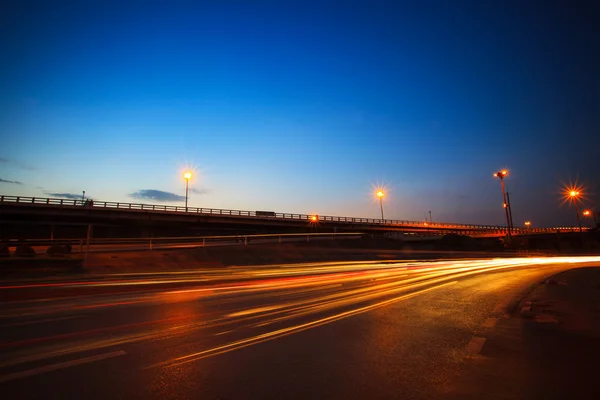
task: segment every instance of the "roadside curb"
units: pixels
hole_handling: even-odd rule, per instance
[[[534,319],[535,315],[533,310],[534,302],[527,299],[535,289],[544,284],[551,284],[548,282],[554,282],[553,278],[558,273],[553,273],[526,286],[519,290],[508,300],[498,303],[488,317],[475,331],[473,336],[466,347],[467,357],[476,357],[482,352],[491,331],[496,328],[500,319],[508,320],[513,318],[526,319]]]

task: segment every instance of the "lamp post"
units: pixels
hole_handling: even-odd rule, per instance
[[[379,198],[380,202],[381,215],[381,219],[384,220],[383,205],[382,200],[383,202],[383,196],[384,198],[385,194],[382,190],[378,190],[376,193],[376,196]]]
[[[509,217],[510,225],[510,229],[511,231],[514,230],[514,226],[512,213],[512,209],[509,192],[506,192],[506,201]]]
[[[187,212],[188,204],[188,194],[189,180],[191,179],[192,175],[192,173],[190,172],[186,172],[185,171],[184,176],[186,183],[186,187],[185,202],[185,206]]]
[[[582,233],[582,227],[578,210],[577,201],[579,197],[582,194],[577,190],[572,190],[569,192],[569,196],[572,201],[574,205],[578,224],[580,233]]]
[[[493,174],[493,176],[499,178],[501,182],[502,193],[503,197],[503,205],[505,210],[508,230],[508,234],[509,242],[511,239],[511,227],[508,207],[506,193],[505,194],[505,189],[504,178],[508,175],[508,171],[506,170],[502,170]]]
[[[529,221],[525,221],[524,224],[527,230],[528,231],[529,231],[531,224],[531,222]]]

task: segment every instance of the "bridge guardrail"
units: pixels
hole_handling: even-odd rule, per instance
[[[479,231],[492,231],[496,232],[507,231],[506,226],[462,224],[401,220],[394,220],[316,215],[288,213],[276,213],[272,216],[256,215],[256,211],[235,210],[178,206],[135,203],[127,203],[78,199],[68,199],[33,197],[12,196],[0,195],[0,204],[5,203],[35,204],[40,205],[97,209],[119,209],[128,210],[173,212],[191,214],[201,214],[246,217],[267,220],[299,220],[311,223],[316,216],[318,222],[355,223],[407,227],[407,228],[460,230]],[[555,227],[553,228],[514,228],[513,232],[517,234],[524,233],[543,233],[559,231],[573,231],[574,227]]]

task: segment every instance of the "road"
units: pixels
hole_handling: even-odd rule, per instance
[[[88,398],[161,399],[372,398],[425,399],[452,396],[452,382],[460,376],[464,360],[477,350],[477,335],[493,318],[502,318],[530,286],[553,274],[582,265],[600,264],[600,257],[503,259],[485,260],[328,263],[196,271],[192,273],[127,274],[90,278],[0,282],[2,306],[0,317],[0,393],[7,398],[32,399]]]

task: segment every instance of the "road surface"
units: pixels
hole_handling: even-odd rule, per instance
[[[460,377],[465,360],[482,349],[478,337],[494,319],[505,317],[534,283],[563,270],[600,262],[598,257],[564,259],[513,259],[372,263],[328,263],[273,267],[233,268],[180,273],[120,275],[91,278],[1,282],[2,306],[0,317],[0,391],[4,398],[35,399],[71,398],[92,399],[283,399],[350,399],[419,399],[452,397],[453,382]]]

